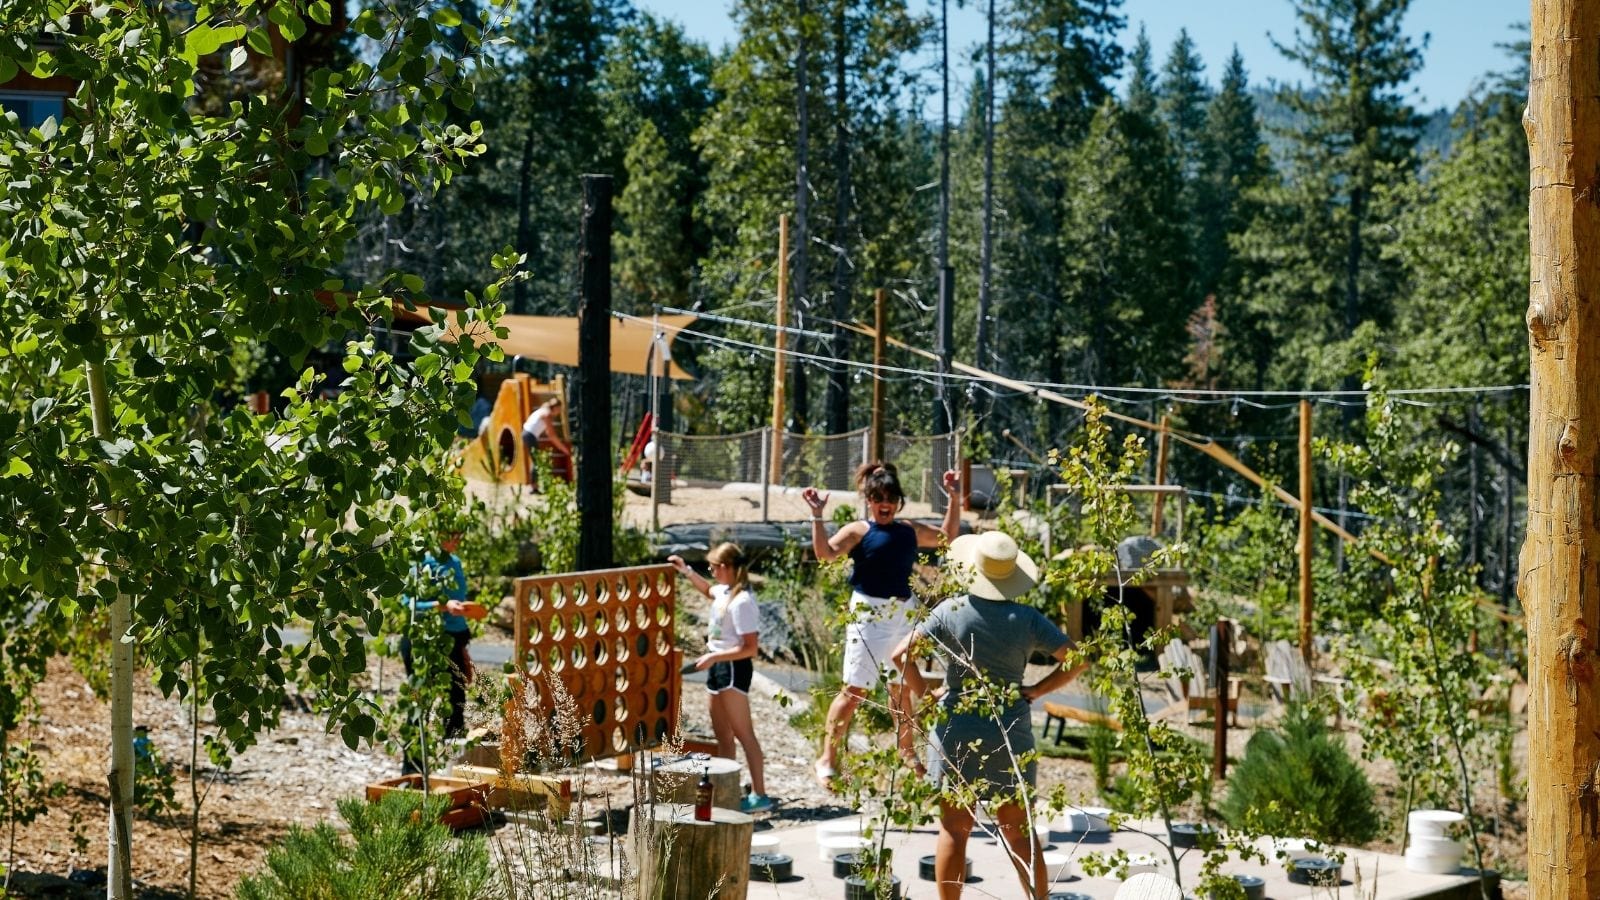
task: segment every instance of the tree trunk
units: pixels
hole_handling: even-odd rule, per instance
[[[849,47],[844,3],[835,5],[834,29],[835,47],[834,72],[835,128],[834,161],[836,172],[836,188],[834,229],[835,259],[832,305],[832,355],[835,360],[846,360],[849,354],[849,333],[841,324],[850,321],[851,305],[849,213],[851,202],[851,188],[847,62]],[[843,364],[837,361],[829,372],[826,405],[827,430],[831,434],[841,434],[849,430],[849,392],[850,376]]]
[[[1595,633],[1600,624],[1600,503],[1596,467],[1600,451],[1600,332],[1600,309],[1593,300],[1600,291],[1600,209],[1595,205],[1600,158],[1600,2],[1541,0],[1532,6],[1530,101],[1524,118],[1530,144],[1530,293],[1527,314],[1531,356],[1528,516],[1519,583],[1529,642],[1529,734],[1540,735],[1538,752],[1529,754],[1528,867],[1531,899],[1600,897],[1600,697],[1596,693]]]
[[[519,168],[517,252],[531,259],[531,174],[536,127],[531,115],[525,132]],[[519,314],[529,314],[528,279],[520,279],[515,282],[512,309]]]
[[[941,103],[939,209],[937,258],[938,270],[938,305],[936,317],[936,394],[933,424],[933,434],[942,434],[954,430],[957,420],[953,409],[954,401],[948,380],[953,352],[953,326],[954,280],[949,261],[948,243],[950,198],[949,119],[948,0],[941,0]],[[956,465],[953,459],[946,462],[936,461],[933,468],[937,471],[948,465]],[[936,499],[935,511],[943,509]]]
[[[131,860],[131,834],[134,776],[132,711],[134,668],[132,640],[121,640],[132,630],[132,604],[130,595],[119,589],[110,608],[111,662],[110,713],[111,744],[108,777],[109,799],[107,895],[112,900],[132,900]],[[87,372],[94,436],[101,441],[113,441],[111,407],[103,367],[98,363],[89,363]],[[105,513],[115,526],[120,526],[124,511],[114,505]]]
[[[975,365],[982,369],[993,369],[987,353],[990,337],[992,238],[994,174],[993,155],[994,148],[995,0],[989,0],[987,28],[986,65],[984,162],[978,310],[975,341]],[[992,400],[985,405],[992,407]]]
[[[603,174],[582,176],[583,203],[579,263],[579,365],[576,378],[578,404],[576,460],[576,501],[581,517],[576,566],[579,571],[610,568],[613,564],[613,519],[611,415],[611,349],[610,330],[611,284],[612,178]]]
[[[650,900],[746,900],[749,886],[749,861],[753,821],[749,815],[719,807],[713,808],[711,821],[695,821],[688,806],[670,804],[651,804],[635,817],[635,826],[639,831],[639,897]]]
[[[791,270],[791,304],[797,318],[803,323],[805,310],[808,305],[808,261],[809,249],[808,204],[810,190],[808,164],[808,70],[809,64],[806,20],[809,9],[809,0],[799,0],[797,21],[796,90],[797,124],[796,147],[796,197],[794,259]],[[805,363],[797,357],[793,370],[794,386],[789,402],[795,432],[805,431],[809,414]],[[794,349],[797,354],[807,352],[807,343],[802,335],[794,335]]]

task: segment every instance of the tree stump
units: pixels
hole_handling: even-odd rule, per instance
[[[635,828],[644,829],[635,846],[640,847],[639,872],[639,897],[644,900],[745,900],[748,890],[753,819],[749,815],[722,808],[713,808],[711,822],[694,820],[692,807],[663,803],[646,807],[645,815],[635,815]]]
[[[713,806],[725,809],[739,810],[743,795],[742,784],[742,768],[736,760],[714,757],[708,760],[679,760],[653,767],[651,777],[652,788],[651,797],[655,803],[688,805],[692,807],[695,802],[697,782],[708,769],[713,787]]]

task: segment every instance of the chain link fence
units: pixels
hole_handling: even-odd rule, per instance
[[[850,492],[855,490],[855,473],[869,458],[871,435],[867,428],[834,435],[781,433],[781,443],[769,427],[729,435],[690,435],[658,430],[654,438],[654,460],[650,460],[653,504],[671,503],[674,488],[719,488],[760,492],[761,520],[769,519],[768,493],[812,486],[828,492]],[[959,454],[959,432],[930,436],[886,435],[884,459],[896,465],[909,501],[930,503],[942,512],[945,498],[940,486],[940,473],[953,466]]]

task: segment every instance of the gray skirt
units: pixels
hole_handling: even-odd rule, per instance
[[[936,726],[929,739],[927,768],[931,779],[940,787],[972,788],[979,797],[986,799],[1015,794],[1024,784],[1030,788],[1036,783],[1036,765],[1031,759],[1019,767],[1017,760],[1034,749],[1035,744],[1028,707],[1022,706],[1017,714],[1010,711],[997,719],[993,717],[954,714]]]

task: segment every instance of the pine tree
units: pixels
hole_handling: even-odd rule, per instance
[[[1285,383],[1328,384],[1342,379],[1347,387],[1355,387],[1365,355],[1357,329],[1369,321],[1380,330],[1389,323],[1398,279],[1394,263],[1383,260],[1377,232],[1386,224],[1375,216],[1374,196],[1380,191],[1414,176],[1417,116],[1405,98],[1404,86],[1421,65],[1421,53],[1400,27],[1411,0],[1294,0],[1298,24],[1292,45],[1277,45],[1281,53],[1310,72],[1309,84],[1280,90],[1278,97],[1294,115],[1295,125],[1282,130],[1288,149],[1287,180],[1261,197],[1274,208],[1258,219],[1246,244],[1254,271],[1250,299],[1274,330]]]
[[[1091,124],[1089,133],[1069,157],[1070,187],[1061,236],[1064,264],[1061,280],[1067,320],[1075,326],[1057,334],[1075,379],[1088,383],[1157,385],[1178,375],[1185,344],[1187,247],[1176,201],[1180,174],[1161,127],[1148,118],[1108,100]]]
[[[1167,57],[1156,92],[1159,118],[1176,165],[1180,184],[1174,213],[1189,254],[1182,267],[1185,275],[1181,299],[1175,298],[1186,313],[1196,310],[1214,287],[1204,280],[1205,271],[1197,264],[1196,252],[1208,237],[1201,208],[1206,204],[1206,184],[1203,178],[1206,130],[1206,114],[1210,91],[1204,80],[1204,66],[1185,30],[1180,30]]]
[[[1154,120],[1157,112],[1156,81],[1152,63],[1152,52],[1145,28],[1142,22],[1135,44],[1129,56],[1129,76],[1126,105],[1130,112]]]
[[[1179,161],[1181,175],[1188,184],[1198,180],[1203,166],[1208,105],[1211,100],[1211,92],[1204,79],[1204,65],[1185,29],[1180,29],[1164,64],[1157,92],[1160,116]]]
[[[684,188],[689,180],[688,172],[670,153],[654,122],[646,117],[625,157],[626,183],[617,202],[618,229],[615,240],[616,278],[619,289],[616,307],[622,312],[647,313],[652,304],[684,305],[694,253],[685,225],[690,219]]]
[[[781,213],[793,210],[800,139],[797,60],[800,35],[806,38],[806,143],[824,140],[824,153],[808,146],[803,195],[811,209],[829,212],[830,228],[791,229],[791,306],[803,327],[818,318],[857,318],[855,284],[886,284],[891,277],[903,279],[918,218],[907,211],[927,173],[905,168],[904,118],[899,109],[903,55],[917,45],[927,22],[908,13],[904,3],[831,0],[809,4],[810,13],[801,18],[793,5],[772,0],[742,0],[733,8],[741,38],[717,67],[712,83],[719,97],[695,139],[708,164],[708,188],[700,212],[712,238],[703,269],[707,290],[718,305],[769,297],[774,289],[776,224]],[[725,418],[728,428],[747,428],[765,418],[754,400],[761,392],[741,389],[732,394],[752,398],[750,406],[736,409],[720,400],[711,414]],[[765,377],[741,363],[715,375],[719,379]],[[805,410],[807,400],[798,388],[790,394],[791,410]],[[819,230],[828,237],[826,243],[813,240]]]
[[[1123,24],[1118,3],[1083,0],[1019,0],[1011,5],[1005,24],[1011,39],[1003,45],[1003,77],[1008,85],[997,131],[998,207],[1004,213],[996,216],[994,309],[997,322],[1025,318],[1029,328],[1000,328],[996,339],[997,368],[1009,375],[1063,382],[1068,363],[1066,346],[1056,337],[1072,329],[1062,279],[1066,273],[1063,242],[1071,186],[1068,160],[1110,92],[1109,84],[1121,67],[1123,53],[1115,38]],[[995,427],[1011,426],[1047,445],[1059,445],[1060,411],[1049,405],[1038,418],[1027,408],[1016,408]]]
[[[528,257],[523,268],[531,277],[515,286],[514,303],[517,312],[566,311],[576,295],[577,221],[581,205],[579,176],[586,171],[613,171],[616,162],[604,159],[604,122],[596,91],[601,65],[623,12],[622,0],[547,0],[527,8],[519,21],[519,43],[527,50],[512,90],[513,116],[510,134],[496,135],[497,142],[513,137],[517,149],[515,195],[517,218],[514,247]]]
[[[608,158],[623,159],[617,182],[620,224],[617,253],[620,279],[625,279],[631,263],[624,245],[628,232],[640,233],[641,228],[652,233],[652,252],[664,252],[673,257],[669,266],[654,266],[656,277],[667,277],[652,289],[659,299],[682,305],[690,300],[695,262],[706,250],[707,234],[694,220],[693,211],[706,187],[706,167],[693,145],[693,135],[715,99],[710,83],[714,60],[705,44],[688,39],[680,26],[644,12],[621,27],[606,57],[598,92],[603,111]],[[633,176],[642,171],[651,174],[652,206],[626,210]],[[662,142],[658,161],[632,160],[628,156],[642,138],[648,123]],[[653,218],[648,224],[639,220],[644,212]],[[648,303],[635,293],[633,300]],[[671,178],[660,176],[670,170]]]
[[[461,291],[492,276],[491,258],[509,245],[526,254],[527,280],[516,283],[509,301],[512,312],[569,312],[576,294],[577,237],[581,198],[579,176],[585,172],[618,172],[627,143],[611,140],[598,90],[603,63],[623,17],[624,0],[545,0],[520,7],[507,34],[523,52],[497,65],[478,68],[475,116],[484,121],[486,154],[469,172],[452,180],[433,207],[425,230],[405,245],[431,269],[430,287],[441,296],[458,296]]]
[[[1527,188],[1528,146],[1521,119],[1528,84],[1525,70],[1468,98],[1454,117],[1459,137],[1447,157],[1431,159],[1418,181],[1405,185],[1388,201],[1399,209],[1395,240],[1386,251],[1408,274],[1403,300],[1396,305],[1396,364],[1389,370],[1396,386],[1507,385],[1525,381],[1530,355],[1523,324],[1529,255]],[[1456,532],[1464,535],[1464,562],[1483,565],[1479,585],[1498,587],[1503,603],[1510,603],[1516,568],[1514,509],[1525,501],[1521,457],[1527,440],[1528,394],[1517,391],[1441,407],[1418,425],[1430,431],[1442,428],[1469,448],[1467,463],[1452,468],[1446,494]]]
[[[1256,104],[1251,94],[1243,58],[1235,46],[1224,71],[1219,90],[1206,109],[1206,121],[1196,219],[1200,226],[1194,253],[1197,280],[1203,295],[1216,297],[1216,316],[1223,330],[1219,377],[1237,386],[1262,388],[1272,353],[1271,331],[1257,317],[1259,311],[1247,306],[1239,295],[1239,274],[1231,246],[1246,230],[1255,216],[1253,199],[1271,173],[1271,161],[1261,137]]]

